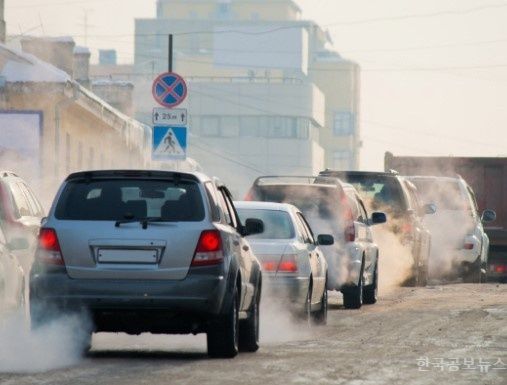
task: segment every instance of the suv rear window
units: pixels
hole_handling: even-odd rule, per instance
[[[68,182],[58,202],[55,213],[56,218],[62,220],[80,220],[113,221],[127,219],[159,218],[169,222],[198,222],[204,220],[205,214],[202,197],[197,183],[189,181],[179,181],[144,179],[102,179],[89,181],[81,180]]]
[[[329,219],[339,217],[341,210],[341,196],[340,191],[337,187],[333,186],[326,187],[314,185],[271,185],[269,186],[261,186],[257,187],[257,193],[260,197],[260,200],[268,202],[287,203],[294,205],[308,217],[318,217],[324,219]]]
[[[387,205],[395,211],[405,211],[408,207],[402,188],[398,179],[389,176],[373,175],[348,175],[346,179],[348,183],[352,184],[356,189],[365,202],[371,205],[371,209],[375,210],[382,209]]]
[[[426,203],[432,203],[436,205],[437,209],[450,210],[471,210],[470,202],[466,198],[463,193],[458,182],[456,181],[425,179],[414,179],[416,178],[410,180],[417,188],[422,200]]]
[[[249,238],[258,239],[291,239],[295,237],[295,233],[290,214],[284,211],[263,209],[239,209],[238,207],[237,212],[243,224],[249,218],[254,218],[262,220],[264,224],[264,233],[249,236]]]

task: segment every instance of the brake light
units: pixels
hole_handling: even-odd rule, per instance
[[[494,265],[492,270],[496,273],[500,273],[502,274],[507,273],[507,265]]]
[[[215,230],[206,230],[201,233],[192,262],[191,266],[207,266],[216,265],[222,262],[224,257],[223,258],[222,240],[219,231]]]
[[[278,269],[279,272],[294,273],[298,271],[298,267],[295,255],[284,255],[281,260],[279,264]]]
[[[354,222],[354,216],[350,205],[347,198],[346,194],[342,191],[341,198],[341,205],[343,212],[343,222],[345,226],[344,236],[345,242],[355,242],[356,234]]]
[[[275,272],[277,269],[277,263],[272,261],[264,261],[266,262],[262,262],[262,266],[264,271],[269,272]]]
[[[354,223],[352,222],[345,228],[344,237],[346,242],[354,242],[356,238],[356,234],[355,227]]]
[[[401,230],[403,234],[411,234],[413,231],[413,227],[411,223],[410,222],[406,222],[402,224]]]
[[[255,195],[252,189],[250,190],[249,190],[244,199],[244,201],[254,201],[255,199]]]
[[[298,270],[297,260],[296,256],[291,254],[286,254],[288,255],[283,255],[279,261],[269,260],[264,260],[262,263],[263,271],[268,272],[296,273]],[[278,257],[272,257],[273,259]]]
[[[36,257],[40,262],[51,265],[65,265],[62,254],[57,234],[55,230],[51,228],[41,228],[39,235],[39,243],[36,254]]]

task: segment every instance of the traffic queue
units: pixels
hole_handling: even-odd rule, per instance
[[[80,330],[83,352],[91,347],[91,335],[96,332],[180,334],[206,333],[210,357],[235,357],[240,351],[255,352],[260,346],[260,305],[266,296],[303,323],[325,326],[328,314],[328,292],[341,292],[345,309],[357,309],[377,302],[379,285],[384,277],[378,263],[398,249],[378,245],[378,229],[389,230],[410,254],[411,268],[402,285],[424,286],[433,278],[457,279],[475,283],[486,282],[487,276],[488,240],[482,224],[494,221],[497,214],[491,209],[479,214],[473,200],[473,191],[462,178],[405,177],[393,172],[351,172],[326,170],[315,176],[265,176],[255,180],[243,201],[236,201],[227,187],[218,179],[194,172],[131,170],[79,171],[68,176],[62,184],[47,215],[26,182],[11,173],[1,172],[2,203],[0,278],[0,306],[12,308],[28,306],[33,330],[45,325],[64,314],[78,314],[91,320],[85,330]],[[454,225],[453,236],[441,237],[443,223]],[[447,275],[436,277],[445,270]]]

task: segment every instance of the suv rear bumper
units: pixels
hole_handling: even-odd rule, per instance
[[[196,322],[212,318],[221,312],[223,303],[227,296],[227,287],[228,279],[222,271],[223,267],[197,268],[192,270],[185,279],[180,281],[118,280],[101,280],[73,279],[68,276],[65,269],[43,274],[32,274],[30,278],[30,309],[32,316],[32,320],[44,320],[57,317],[63,313],[83,310],[90,313],[94,317],[106,314],[112,315],[129,313],[162,314],[170,318],[188,319],[188,323]],[[96,325],[98,330],[102,330],[101,325]]]

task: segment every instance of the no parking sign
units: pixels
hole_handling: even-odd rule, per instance
[[[154,81],[152,88],[153,96],[157,103],[166,108],[172,108],[177,106],[183,102],[187,95],[187,86],[183,78],[178,74],[171,72],[161,73]]]

